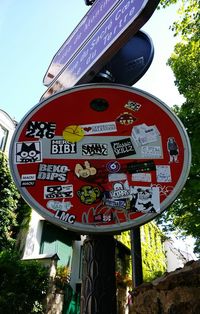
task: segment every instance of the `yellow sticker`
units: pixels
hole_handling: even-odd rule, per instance
[[[80,126],[76,125],[69,125],[71,126],[67,126],[64,130],[63,133],[63,137],[66,141],[74,143],[80,141],[84,136],[84,131]]]

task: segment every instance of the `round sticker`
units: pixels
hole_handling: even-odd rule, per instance
[[[170,109],[162,102],[153,96],[135,88],[113,84],[89,84],[75,87],[51,97],[35,106],[20,122],[13,137],[10,152],[10,161],[11,171],[15,182],[25,200],[37,211],[48,220],[64,228],[83,233],[116,233],[145,223],[156,217],[174,201],[183,187],[187,178],[190,166],[190,144],[183,125]]]

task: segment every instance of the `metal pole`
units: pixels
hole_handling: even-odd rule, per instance
[[[116,290],[115,267],[115,241],[113,236],[107,235],[88,235],[84,242],[83,251],[83,265],[82,278],[81,301],[81,314],[117,314],[116,303]]]
[[[143,280],[142,265],[141,244],[140,235],[140,227],[136,227],[132,229],[131,230],[131,245],[132,263],[132,275],[133,287],[135,288],[141,284],[142,284]]]

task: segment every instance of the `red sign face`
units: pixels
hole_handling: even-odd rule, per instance
[[[106,232],[115,233],[147,222],[167,208],[175,199],[181,190],[187,178],[190,165],[190,147],[187,135],[181,123],[167,106],[153,96],[133,88],[113,84],[105,85],[90,84],[73,88],[56,95],[40,103],[29,112],[18,126],[13,139],[10,152],[10,164],[13,177],[25,200],[37,211],[48,220],[65,228],[82,233],[102,233]]]

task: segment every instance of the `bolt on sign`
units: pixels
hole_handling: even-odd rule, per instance
[[[15,182],[25,200],[37,211],[48,220],[64,228],[81,233],[114,233],[146,223],[164,211],[176,198],[183,187],[187,178],[190,166],[190,146],[187,134],[182,124],[168,106],[153,96],[143,91],[122,85],[110,84],[89,84],[71,88],[51,97],[35,106],[22,120],[19,124],[13,137],[10,152],[10,161],[11,171]]]
[[[151,17],[159,2],[159,0],[102,0],[96,0],[94,4],[69,37],[54,56],[46,73],[43,81],[44,85],[50,86],[41,98],[44,99],[62,90],[76,85],[90,82],[92,79],[112,57],[146,22]]]

